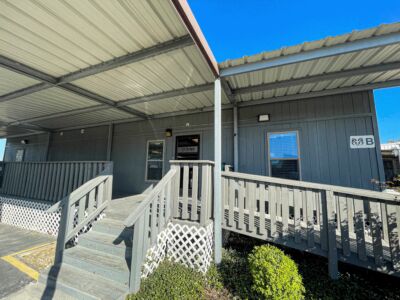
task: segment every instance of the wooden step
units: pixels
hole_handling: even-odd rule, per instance
[[[116,282],[122,285],[127,285],[129,280],[129,270],[128,265],[131,262],[124,257],[120,257],[91,249],[86,248],[78,245],[78,246],[68,249],[64,252],[63,263],[64,263],[88,272]]]
[[[97,275],[63,263],[61,266],[54,266],[46,272],[42,274],[39,279],[39,282],[45,285],[49,289],[61,290],[62,291],[77,299],[84,300],[110,299],[114,300],[123,299],[127,291],[127,287]]]
[[[131,228],[126,228],[122,221],[120,221],[109,218],[106,217],[98,221],[93,224],[92,231],[94,231],[112,235],[116,237],[119,237],[123,239],[132,239],[133,229]]]
[[[121,238],[121,237],[92,230],[84,235],[79,236],[79,246],[89,249],[97,250],[97,251],[121,257],[130,258],[132,251],[132,237],[128,238]]]

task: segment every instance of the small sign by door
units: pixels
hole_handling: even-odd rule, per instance
[[[375,143],[374,136],[372,135],[363,135],[361,136],[350,136],[350,148],[352,149],[371,148],[375,148]]]

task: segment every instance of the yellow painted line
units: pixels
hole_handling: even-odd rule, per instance
[[[14,257],[10,255],[0,258],[2,259],[10,264],[19,270],[35,280],[38,281],[39,277],[39,272],[38,272],[25,264]]]
[[[30,248],[25,249],[8,255],[9,256],[13,256],[24,253],[30,251],[35,250],[42,247],[50,245],[56,243],[54,242],[48,242],[50,243],[46,243],[37,245]]]
[[[39,277],[39,272],[30,267],[16,258],[14,256],[27,252],[35,250],[55,243],[56,242],[49,242],[51,243],[46,243],[34,246],[5,256],[1,257],[1,259],[7,262],[19,270],[35,280],[38,281]]]

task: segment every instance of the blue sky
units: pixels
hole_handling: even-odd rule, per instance
[[[285,0],[225,0],[189,0],[190,5],[205,36],[218,62],[270,50],[336,35],[377,26],[384,23],[400,22],[400,1],[383,0],[379,1],[366,0],[348,1],[338,0],[333,1]],[[378,90],[374,91],[381,143],[391,139],[400,139],[400,88]]]
[[[349,32],[355,29],[365,29],[385,23],[400,22],[400,0],[359,0],[355,1],[347,0],[324,1],[316,0],[304,0],[300,1],[288,0],[189,0],[190,5],[218,61],[254,54],[283,47],[323,38],[327,36],[340,34]],[[375,98],[379,129],[382,143],[392,139],[400,139],[400,88],[375,90]],[[0,161],[3,157],[4,140],[0,140]]]
[[[0,139],[0,161],[4,160],[3,159],[4,153],[5,143],[5,139]]]

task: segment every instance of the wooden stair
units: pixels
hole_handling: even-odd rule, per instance
[[[134,210],[138,203],[142,200],[143,196],[139,195],[135,200],[130,199],[128,204],[125,199],[114,200],[107,209],[105,217],[93,225],[92,230],[79,236],[79,241],[77,246],[65,250],[62,263],[51,267],[46,273],[41,274],[39,281],[41,284],[46,285],[47,290],[54,292],[61,291],[77,299],[124,299],[128,291],[129,277],[129,269],[132,252],[132,228],[126,228],[123,223],[124,217]]]

